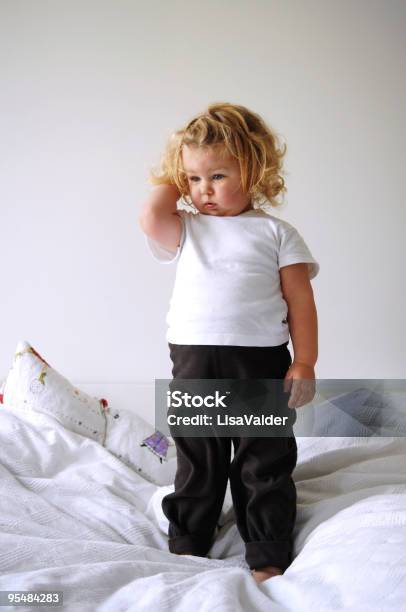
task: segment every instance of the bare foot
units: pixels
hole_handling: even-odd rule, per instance
[[[283,575],[283,573],[281,569],[277,567],[271,566],[267,566],[259,569],[254,569],[251,573],[257,583],[260,583],[274,576]]]

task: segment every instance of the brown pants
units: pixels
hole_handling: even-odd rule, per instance
[[[190,553],[205,557],[212,545],[214,533],[224,500],[227,483],[229,478],[237,526],[246,547],[245,558],[250,569],[273,565],[285,570],[291,564],[293,547],[292,534],[296,518],[296,490],[292,477],[297,460],[296,440],[293,435],[288,437],[174,437],[177,450],[177,467],[174,492],[164,497],[162,501],[162,509],[169,521],[169,550],[174,553]],[[194,345],[179,345],[169,344],[173,367],[172,374],[175,379],[283,379],[291,363],[291,356],[286,343],[279,346],[261,347]],[[230,464],[232,442],[235,456]]]

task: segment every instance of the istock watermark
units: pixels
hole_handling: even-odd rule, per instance
[[[363,437],[379,436],[406,437],[406,379],[319,379],[313,382],[314,398],[296,408],[289,407],[289,401],[294,396],[300,399],[299,387],[286,390],[283,379],[155,379],[155,425],[157,430],[171,437],[278,437],[303,436],[321,437],[328,436]]]
[[[180,391],[167,391],[167,408],[177,408],[182,406],[187,407],[199,407],[204,406],[212,408],[219,408],[217,407],[227,408],[227,406],[224,402],[226,398],[230,393],[228,390],[225,395],[220,395],[216,389],[215,395],[208,395],[204,396],[198,395],[192,395],[188,393],[183,393]]]

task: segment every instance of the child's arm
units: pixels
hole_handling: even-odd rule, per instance
[[[294,350],[294,361],[313,368],[317,362],[318,350],[317,313],[312,288],[308,274],[308,266],[305,262],[284,267],[280,269],[281,285],[283,295],[288,307],[288,320],[290,333]]]
[[[312,400],[316,391],[314,381],[315,377],[314,368],[318,355],[318,332],[317,313],[311,284],[309,278],[307,263],[300,263],[286,266],[280,269],[281,287],[284,298],[288,306],[288,317],[289,329],[294,351],[294,359],[286,378],[292,382],[286,385],[286,391],[292,386],[291,396],[289,402],[290,407],[298,407]]]
[[[145,234],[170,250],[176,251],[180,242],[182,227],[182,223],[177,210],[176,203],[180,196],[179,191],[175,185],[166,184],[156,186],[145,202],[138,219],[140,226]]]

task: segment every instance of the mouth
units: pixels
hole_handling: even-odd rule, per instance
[[[214,203],[208,202],[210,203],[205,203],[204,205],[205,207],[210,209],[211,208],[217,207],[216,206],[216,204]]]

